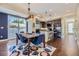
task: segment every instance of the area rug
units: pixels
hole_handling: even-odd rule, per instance
[[[32,44],[31,45],[30,47],[33,47],[34,46],[38,48],[37,50],[33,50],[29,49],[32,50],[30,52],[30,56],[50,56],[53,54],[56,49],[55,47],[51,46],[46,44],[46,47],[44,49],[42,44],[38,46],[36,46]],[[24,52],[25,49],[27,50],[27,48],[20,48],[19,50],[16,46],[15,48],[16,45],[10,45],[8,48],[8,55],[11,56],[28,56],[27,53],[27,51],[26,51]],[[46,54],[47,52],[47,55]],[[43,54],[44,55],[42,55],[42,54]]]

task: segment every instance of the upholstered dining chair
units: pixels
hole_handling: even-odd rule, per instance
[[[26,47],[27,42],[27,38],[24,37],[20,34],[16,33],[16,36],[18,40],[18,45],[14,45],[10,46],[9,50],[10,52],[10,54],[12,54],[16,52],[14,51],[21,50],[25,47]]]
[[[20,34],[16,33],[16,34],[18,41],[19,50],[21,50],[23,47],[24,46],[27,44],[28,40],[26,37],[22,36],[22,34]]]
[[[42,43],[44,38],[44,35],[42,34],[40,35],[33,40],[32,42],[34,45],[38,45]]]

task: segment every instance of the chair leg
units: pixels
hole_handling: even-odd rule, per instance
[[[18,45],[18,38],[16,38],[16,45]]]

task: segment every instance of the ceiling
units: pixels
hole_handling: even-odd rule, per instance
[[[44,15],[46,11],[48,15],[49,15],[49,14],[53,16],[57,16],[64,15],[68,13],[74,13],[75,11],[76,5],[78,4],[74,3],[31,3],[30,6],[31,7],[31,11],[32,13]],[[0,3],[0,7],[6,8],[17,12],[22,14],[27,15],[29,13],[27,12],[28,4],[26,3]]]

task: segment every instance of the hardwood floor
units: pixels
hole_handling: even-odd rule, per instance
[[[51,40],[48,42],[47,43],[52,46],[55,47],[56,47],[56,51],[51,55],[53,56],[65,56],[66,55],[62,47],[63,43],[62,45],[62,40],[60,39],[54,39],[56,40]]]
[[[66,46],[65,43],[62,39],[54,39],[56,40],[51,40],[48,42],[47,43],[52,46],[57,48],[53,54],[51,55],[54,56],[79,56],[79,50],[75,41],[74,40],[70,40],[72,41],[66,43]],[[71,45],[72,43],[72,47]],[[71,43],[70,44],[70,42],[71,42]]]

